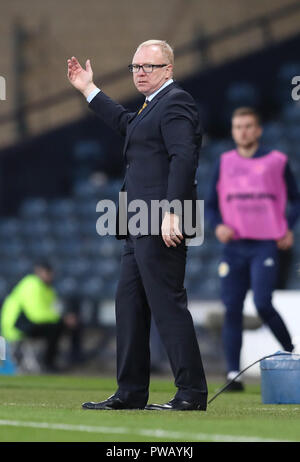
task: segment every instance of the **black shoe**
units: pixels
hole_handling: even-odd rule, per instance
[[[133,409],[144,409],[144,406],[139,406],[130,404],[122,400],[114,395],[113,395],[107,399],[101,402],[87,402],[82,404],[82,408],[84,409],[101,410],[112,410]]]
[[[234,381],[223,391],[225,392],[229,392],[244,391],[244,386],[242,382],[240,381]]]
[[[174,398],[165,404],[150,404],[146,406],[145,405],[145,410],[161,410],[182,411],[193,411],[191,410],[205,411],[206,409],[206,405],[191,401],[191,402],[186,401],[184,400],[180,400],[176,398]]]

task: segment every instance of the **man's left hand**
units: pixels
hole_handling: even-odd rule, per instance
[[[277,241],[277,247],[281,250],[287,250],[293,246],[294,240],[293,232],[290,230],[288,230],[285,236]]]
[[[171,246],[175,247],[180,243],[183,238],[183,236],[179,228],[179,218],[176,214],[166,213],[165,214],[162,223],[161,229],[162,233],[162,237],[167,247],[171,247]]]

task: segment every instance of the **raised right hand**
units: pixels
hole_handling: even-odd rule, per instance
[[[89,58],[86,62],[86,68],[84,69],[80,64],[76,57],[73,56],[72,58],[67,60],[68,67],[67,76],[70,82],[74,87],[80,91],[87,97],[90,92],[97,88],[93,82],[93,73]]]
[[[226,243],[230,241],[234,238],[234,230],[228,226],[223,224],[219,224],[216,228],[215,233],[218,240],[223,243]]]

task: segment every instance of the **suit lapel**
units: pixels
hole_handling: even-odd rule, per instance
[[[127,130],[126,139],[125,141],[123,153],[125,154],[128,144],[129,140],[134,129],[138,124],[153,108],[156,104],[157,104],[158,100],[153,99],[147,106],[139,115],[137,113],[136,115],[133,119],[128,126]]]
[[[129,140],[132,134],[134,129],[138,124],[155,106],[161,97],[169,91],[176,85],[174,81],[172,83],[159,92],[141,113],[138,116],[138,110],[135,115],[128,125],[126,137],[124,145],[123,154],[125,156]]]

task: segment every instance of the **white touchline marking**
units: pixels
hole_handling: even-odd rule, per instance
[[[207,440],[217,442],[268,442],[289,441],[287,440],[282,440],[263,438],[254,436],[230,435],[220,434],[198,433],[191,434],[190,433],[167,431],[160,429],[132,429],[128,427],[110,427],[96,426],[78,425],[54,423],[22,421],[4,420],[0,420],[0,425],[3,426],[24,427],[31,428],[55,430],[77,431],[81,432],[109,434],[125,434],[136,435],[160,438],[164,438],[185,440],[189,441],[194,440],[205,441]]]
[[[300,407],[296,408],[283,408],[278,406],[278,407],[267,408],[263,407],[259,408],[242,408],[243,410],[252,411],[269,411],[274,412],[289,411],[300,411]]]
[[[19,406],[20,408],[23,407],[46,407],[53,408],[53,404],[39,403],[21,403],[23,404],[17,403],[12,403],[14,402],[9,403],[3,402],[5,403],[1,403],[1,406]],[[62,405],[57,405],[54,407],[59,408],[65,408],[65,405],[61,404]]]

